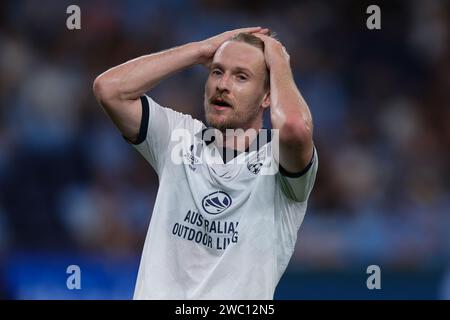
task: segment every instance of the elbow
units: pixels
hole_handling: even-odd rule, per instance
[[[284,122],[280,129],[279,136],[280,142],[289,145],[296,145],[303,144],[307,141],[311,141],[313,133],[313,125],[311,119],[298,119],[298,117],[288,117]]]
[[[112,91],[113,91],[109,82],[103,75],[100,75],[94,80],[93,85],[93,91],[94,95],[96,98],[100,103],[104,102],[108,100],[113,96]]]
[[[104,73],[96,77],[93,83],[93,91],[94,95],[99,103],[105,106],[111,103],[111,102],[120,101],[124,100],[120,89],[119,80],[111,77]]]

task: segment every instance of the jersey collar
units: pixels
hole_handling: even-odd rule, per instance
[[[270,142],[272,138],[272,131],[269,129],[263,127],[259,132],[256,138],[252,142],[246,149],[245,152],[257,151],[266,144]],[[204,141],[207,146],[214,142],[216,137],[214,135],[214,127],[206,127],[200,131],[197,135],[200,139]],[[207,131],[209,130],[213,130],[212,132]]]

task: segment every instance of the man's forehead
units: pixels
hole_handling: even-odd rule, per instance
[[[233,41],[227,41],[217,50],[213,60],[213,63],[230,65],[237,66],[244,68],[259,68],[262,63],[264,63],[264,55],[261,49],[249,44],[243,42]]]

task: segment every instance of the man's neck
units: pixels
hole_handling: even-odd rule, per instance
[[[260,128],[256,129],[254,128],[250,128],[246,130],[241,129],[239,130],[228,130],[224,133],[222,133],[223,137],[222,142],[222,146],[228,149],[231,149],[239,151],[245,151],[252,143],[256,138],[259,132]]]
[[[226,132],[221,132],[222,139],[216,139],[216,145],[220,148],[233,149],[231,150],[242,151],[240,152],[247,150],[249,147],[257,137],[261,128],[255,129],[257,128],[250,128],[245,130],[243,129],[228,129],[224,131]]]

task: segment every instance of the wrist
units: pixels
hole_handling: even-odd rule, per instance
[[[191,43],[192,49],[196,58],[195,57],[196,64],[204,64],[206,60],[210,57],[210,53],[209,52],[211,51],[210,47],[212,46],[208,45],[205,41],[197,41],[199,42],[195,42]]]
[[[277,57],[277,58],[272,60],[268,66],[271,70],[283,70],[281,71],[291,70],[290,63],[289,59],[282,57]]]

